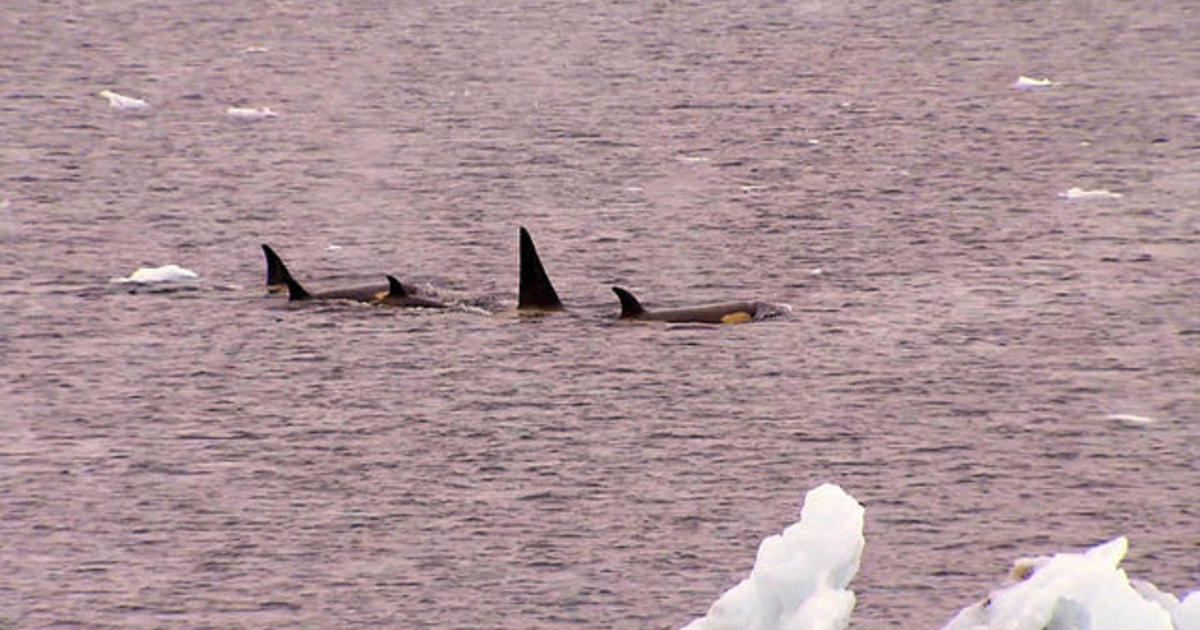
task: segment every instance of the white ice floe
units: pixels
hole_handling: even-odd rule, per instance
[[[1154,423],[1155,419],[1148,417],[1129,414],[1111,414],[1104,417],[1107,420],[1111,420],[1129,426],[1142,426]]]
[[[1130,581],[1119,565],[1128,548],[1127,538],[1120,537],[1080,553],[1063,553],[1050,557],[1026,558],[1016,562],[1009,576],[1014,582],[992,592],[987,599],[962,610],[941,630],[1200,630],[1200,591],[1194,592],[1181,603],[1172,595],[1163,593],[1147,582]]]
[[[1046,77],[1037,78],[1021,75],[1013,85],[1014,88],[1024,90],[1033,90],[1050,88],[1058,84]]]
[[[99,95],[104,97],[109,101],[110,107],[120,110],[145,110],[151,106],[145,101],[140,99],[119,94],[106,89],[99,92]]]
[[[227,116],[234,119],[248,121],[253,121],[277,117],[278,113],[267,107],[255,108],[229,107],[226,111]]]
[[[841,630],[847,627],[856,597],[847,587],[857,572],[865,541],[862,535],[864,508],[838,485],[825,484],[807,492],[799,521],[784,529],[782,533],[765,538],[759,546],[754,566],[749,577],[727,591],[710,607],[706,616],[693,621],[683,630]]]
[[[115,278],[110,281],[116,283],[129,283],[148,284],[192,282],[197,280],[199,276],[192,270],[173,264],[151,268],[140,268],[134,271],[130,276],[123,278]]]
[[[1104,189],[1097,189],[1089,190],[1078,187],[1073,187],[1064,192],[1059,193],[1059,197],[1070,200],[1089,200],[1118,199],[1123,197],[1123,194],[1109,191]]]

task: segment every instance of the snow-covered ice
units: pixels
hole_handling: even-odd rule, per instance
[[[110,107],[120,110],[145,110],[151,106],[145,101],[140,99],[119,94],[106,89],[99,92],[99,95],[104,97],[109,101]]]
[[[1200,630],[1200,591],[1194,592],[1181,603],[1172,595],[1163,593],[1147,582],[1130,581],[1119,565],[1129,547],[1126,537],[1119,537],[1080,553],[1062,553],[1049,557],[1026,558],[1016,561],[1009,577],[1014,582],[995,590],[985,599],[961,611],[941,630]]]
[[[857,501],[836,484],[825,484],[807,492],[799,521],[762,541],[749,577],[727,591],[710,607],[706,616],[693,621],[683,630],[841,630],[847,627],[856,597],[847,587],[857,572],[865,542],[862,534],[864,509]]]
[[[178,282],[192,282],[198,279],[198,274],[192,270],[173,264],[169,264],[164,266],[151,268],[140,268],[134,271],[129,277],[111,279],[115,283],[128,283],[151,284]]]

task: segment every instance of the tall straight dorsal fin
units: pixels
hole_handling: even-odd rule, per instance
[[[520,227],[520,269],[518,309],[523,310],[530,309],[534,310],[553,311],[564,310],[563,306],[544,269],[532,240],[528,232],[524,227]]]
[[[391,275],[386,275],[389,285],[389,291],[388,296],[393,297],[407,297],[409,294],[398,279]]]
[[[289,301],[298,301],[311,299],[311,294],[304,289],[298,282],[288,274],[285,276],[284,280],[288,289],[289,297]]]
[[[612,289],[619,299],[621,304],[622,310],[620,316],[621,319],[633,318],[644,314],[645,310],[636,297],[626,290],[622,288],[614,286]]]
[[[266,260],[266,285],[269,287],[281,287],[286,284],[286,279],[291,276],[286,266],[276,252],[266,244],[261,244]]]

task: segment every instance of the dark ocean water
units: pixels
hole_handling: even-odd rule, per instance
[[[344,2],[337,5],[277,2],[19,2],[0,16],[0,628],[669,628],[682,626],[750,570],[758,540],[795,520],[804,491],[826,480],[840,484],[868,508],[854,628],[934,628],[984,593],[1016,557],[1079,548],[1125,533],[1132,539],[1126,569],[1176,593],[1200,586],[1200,8],[1195,2],[792,2],[456,3]],[[452,302],[505,307],[515,304],[517,226],[529,227],[569,314],[529,320],[467,308],[428,313],[331,304],[295,307],[263,293],[260,242],[273,244],[311,289],[377,282],[390,272]],[[791,317],[727,327],[618,325],[611,284],[628,286],[650,306],[750,298],[792,305]],[[170,262],[197,271],[201,281],[180,291],[134,290],[109,280]],[[149,112],[116,112],[96,93],[105,88],[149,101]],[[280,116],[251,124],[228,119],[227,106],[272,107]],[[1114,190],[1120,199],[1069,201],[1058,196],[1071,187]],[[1012,89],[1018,75],[1048,76],[1059,84],[1037,92]]]

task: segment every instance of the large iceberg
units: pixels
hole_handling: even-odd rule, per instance
[[[1200,630],[1200,591],[1194,592],[1181,603],[1172,595],[1161,592],[1150,583],[1138,580],[1130,581],[1119,564],[1127,552],[1128,542],[1125,537],[1119,537],[1080,553],[1062,553],[1049,557],[1027,558],[1016,561],[1009,577],[1011,583],[991,593],[988,598],[962,610],[941,630]]]
[[[857,572],[865,542],[862,534],[864,508],[838,485],[825,484],[807,492],[799,521],[762,541],[749,577],[727,591],[710,607],[706,616],[693,621],[683,630],[842,630],[847,627],[856,597],[847,587]]]
[[[857,572],[864,545],[863,530],[864,507],[837,485],[825,484],[807,492],[799,521],[761,542],[751,574],[713,603],[706,616],[690,623],[682,630],[846,630],[855,604],[855,594],[847,588]],[[1130,580],[1119,565],[1128,550],[1128,539],[1120,537],[1079,553],[1062,553],[1049,557],[1024,558],[1016,561],[1006,583],[979,602],[960,611],[942,630],[1200,630],[1200,589],[1181,600],[1143,580]]]

